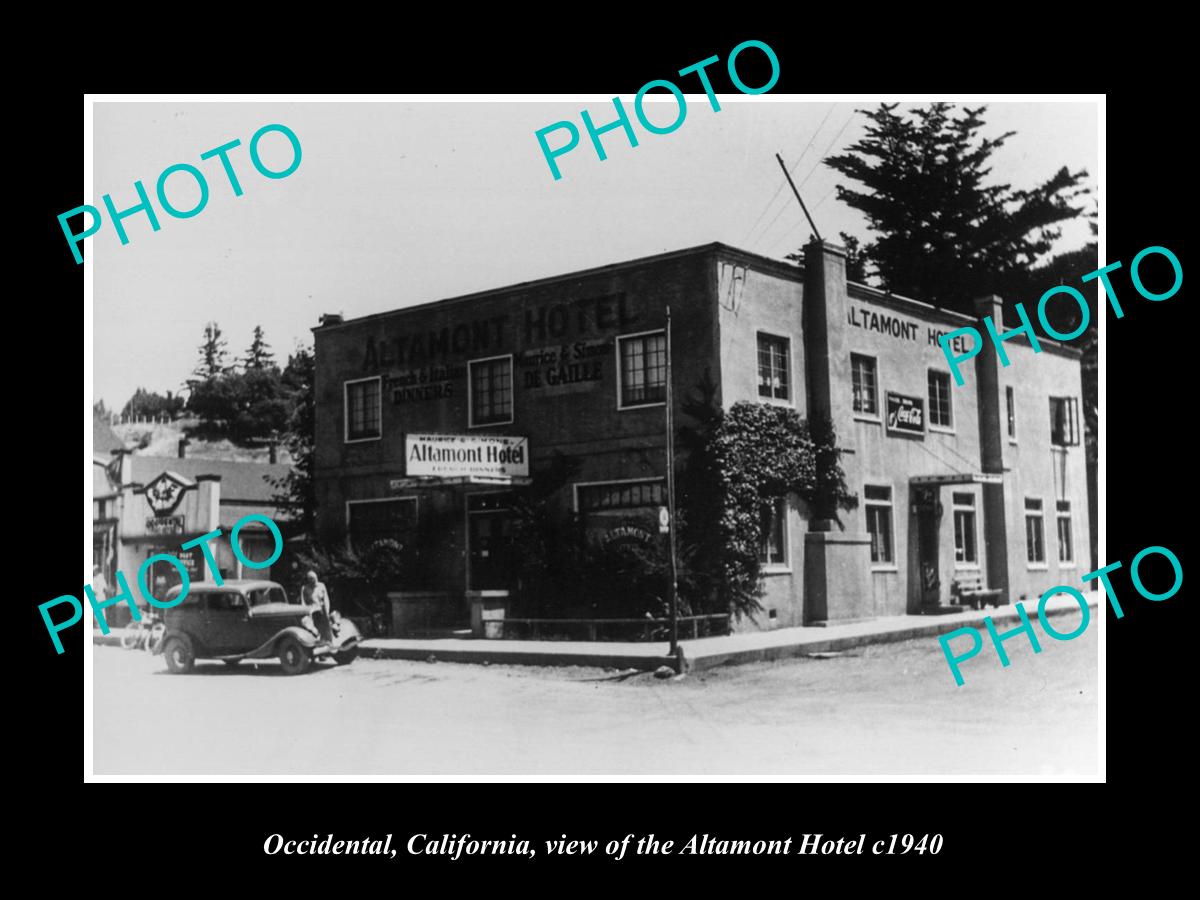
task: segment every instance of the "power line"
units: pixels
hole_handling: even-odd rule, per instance
[[[831,105],[796,162],[790,171],[793,175],[828,120],[834,109],[839,104],[835,102]],[[756,227],[780,195],[787,181],[780,183],[775,193],[764,207],[755,222],[746,233],[743,243],[752,235]]]

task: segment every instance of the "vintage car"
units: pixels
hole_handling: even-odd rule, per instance
[[[361,635],[352,622],[334,611],[328,623],[321,622],[323,615],[318,612],[314,623],[315,608],[289,600],[283,587],[272,581],[226,580],[220,585],[210,582],[193,582],[182,602],[164,610],[165,631],[156,651],[163,653],[171,673],[185,673],[191,670],[196,659],[218,659],[233,666],[244,659],[279,658],[283,671],[290,675],[303,673],[314,659],[330,657],[338,664],[348,664],[356,657]],[[181,587],[176,585],[166,596],[168,603],[179,596]]]

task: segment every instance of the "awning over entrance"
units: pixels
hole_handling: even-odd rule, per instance
[[[513,487],[529,485],[533,482],[531,476],[488,476],[473,475],[469,476],[435,477],[417,477],[395,478],[389,480],[389,488],[393,491],[401,491],[417,487],[436,487],[466,485],[476,485],[509,486]]]
[[[991,483],[997,484],[1003,481],[1002,475],[998,473],[955,473],[940,475],[914,476],[910,478],[910,484],[919,485],[948,485],[980,483],[984,484]]]

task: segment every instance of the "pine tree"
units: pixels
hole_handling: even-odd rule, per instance
[[[263,329],[259,324],[254,327],[252,343],[245,359],[245,366],[246,370],[257,369],[263,369],[275,366],[273,354],[270,350],[270,346],[266,344]]]
[[[207,381],[217,377],[226,372],[227,343],[217,322],[208,322],[204,330],[204,340],[199,349],[200,355],[200,361],[193,373],[198,381]]]
[[[1090,191],[1080,184],[1088,173],[1063,168],[1042,184],[1027,190],[990,182],[990,157],[1015,131],[993,138],[980,137],[986,107],[963,108],[958,116],[951,104],[935,103],[908,113],[896,113],[898,104],[884,104],[872,111],[858,110],[870,120],[865,136],[841,154],[825,160],[826,164],[864,188],[860,191],[838,184],[838,199],[865,215],[876,239],[862,245],[861,254],[886,290],[973,315],[974,297],[1001,292],[1048,253],[1062,230],[1055,226],[1084,212],[1073,201]]]

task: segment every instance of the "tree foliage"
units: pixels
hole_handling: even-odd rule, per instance
[[[195,381],[189,381],[189,386],[196,382],[200,382],[213,379],[226,372],[228,368],[226,364],[227,354],[227,343],[218,324],[214,321],[206,324],[204,330],[204,339],[199,349],[200,359],[193,373]]]
[[[1039,263],[1062,232],[1058,225],[1083,213],[1075,202],[1090,191],[1081,184],[1087,173],[1062,168],[1042,184],[1020,189],[990,180],[992,156],[1014,132],[994,138],[981,137],[986,107],[956,109],[952,104],[936,103],[908,112],[897,112],[898,104],[882,104],[875,110],[859,110],[869,121],[865,136],[842,153],[827,159],[825,163],[863,188],[837,185],[838,199],[865,215],[875,238],[862,246],[862,257],[886,290],[971,314],[974,297],[1001,292],[1001,287]]]
[[[247,352],[244,362],[244,367],[247,371],[252,370],[258,370],[275,367],[274,356],[265,340],[264,332],[261,325],[256,325],[253,331],[252,343]]]
[[[282,510],[290,510],[297,518],[301,530],[311,534],[315,518],[316,502],[313,475],[313,458],[315,427],[315,398],[314,394],[315,358],[311,348],[300,346],[290,356],[281,376],[282,385],[289,394],[292,406],[283,433],[283,441],[292,459],[291,470],[282,478],[269,479],[276,490],[272,500]]]
[[[184,401],[182,397],[173,395],[171,391],[167,391],[165,396],[139,387],[122,408],[121,415],[130,418],[157,418],[164,417],[168,419],[174,419],[184,408]]]

